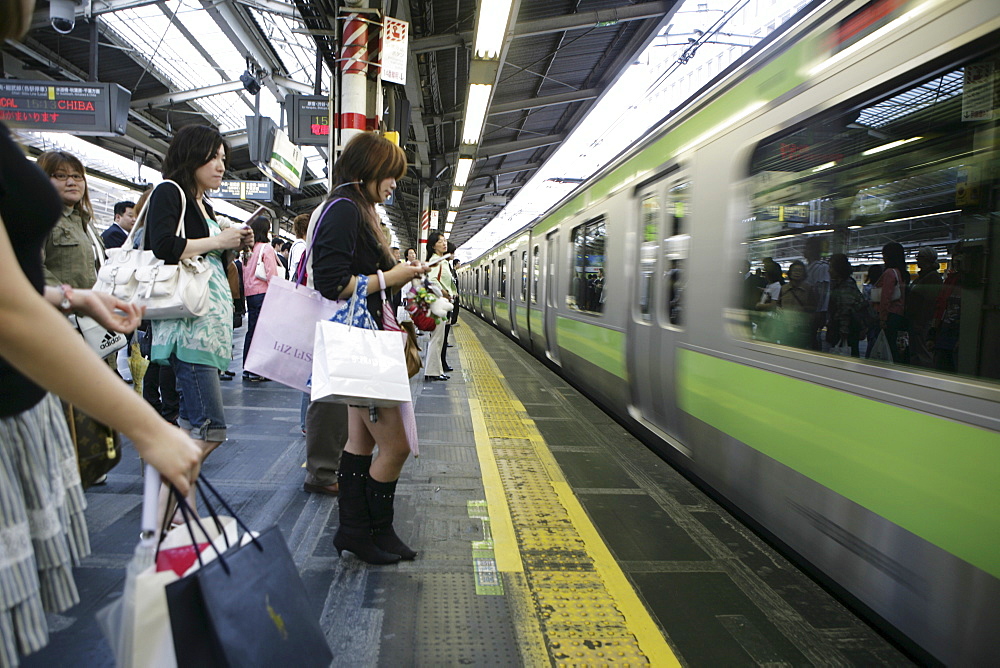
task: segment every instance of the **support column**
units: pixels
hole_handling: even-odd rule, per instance
[[[337,125],[340,130],[341,147],[345,146],[352,137],[366,129],[367,123],[367,64],[368,24],[363,14],[348,12],[340,14],[343,21],[343,34],[341,56],[342,86],[341,91],[341,110]]]
[[[426,249],[430,227],[430,188],[424,185],[421,189],[420,225],[419,229],[417,253],[419,261],[426,261]]]

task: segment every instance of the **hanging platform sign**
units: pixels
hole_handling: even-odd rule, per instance
[[[324,95],[304,95],[291,93],[286,96],[285,108],[288,115],[288,135],[293,144],[300,145],[324,146],[328,145],[331,128],[330,118],[329,101],[328,97]]]
[[[409,27],[409,23],[390,17],[383,17],[381,60],[381,79],[386,82],[406,85]]]
[[[210,192],[210,197],[222,199],[256,200],[263,201],[271,201],[273,196],[273,181],[258,181],[224,180],[219,190]]]
[[[66,132],[88,136],[112,136],[125,134],[131,97],[130,92],[117,84],[107,83],[32,81],[9,79],[0,79],[0,120],[15,128],[37,131]]]

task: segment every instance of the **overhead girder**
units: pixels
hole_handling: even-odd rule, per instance
[[[478,158],[489,158],[507,155],[560,143],[566,139],[568,133],[559,133],[555,134],[510,142],[501,142],[491,145],[480,146],[477,155]]]
[[[672,9],[675,3],[671,0],[661,0],[621,8],[580,12],[559,17],[520,22],[516,23],[511,33],[512,38],[532,36],[579,29],[583,29],[629,21],[642,20],[661,17]],[[411,46],[411,53],[422,53],[451,48],[464,47],[471,42],[473,35],[472,31],[415,39]]]

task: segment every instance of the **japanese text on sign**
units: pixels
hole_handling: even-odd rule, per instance
[[[406,85],[406,69],[408,50],[408,41],[409,23],[390,17],[385,17],[383,21],[382,42],[382,58],[381,77],[383,81]]]

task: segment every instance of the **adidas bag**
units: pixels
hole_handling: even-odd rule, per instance
[[[96,352],[99,357],[104,358],[126,346],[126,338],[124,334],[108,330],[93,319],[87,316],[74,316],[69,316],[71,322],[77,329],[91,348]]]

